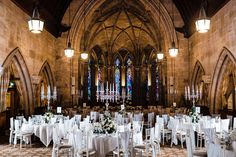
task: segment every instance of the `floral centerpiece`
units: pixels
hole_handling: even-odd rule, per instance
[[[101,123],[101,125],[103,129],[105,132],[105,133],[109,133],[110,134],[116,131],[114,122],[111,117],[110,115],[104,115],[104,119]]]
[[[45,122],[45,123],[49,123],[50,122],[52,117],[54,117],[53,113],[51,112],[45,112],[44,116],[43,114],[43,118]]]
[[[97,134],[104,134],[105,132],[106,131],[102,128],[102,124],[98,122],[97,122],[93,124],[94,126],[94,131],[93,132]]]
[[[196,107],[194,105],[189,113],[189,115],[192,119],[192,123],[198,123],[199,119],[200,121],[199,115],[196,111]]]
[[[229,136],[230,140],[232,143],[232,147],[235,152],[236,150],[236,130],[233,130],[230,134]]]

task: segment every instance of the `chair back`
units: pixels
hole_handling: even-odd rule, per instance
[[[154,121],[154,116],[155,118],[154,112],[150,113],[148,113],[148,124],[151,128]]]
[[[193,153],[195,149],[195,143],[194,132],[191,124],[185,124],[186,134],[186,139],[187,155],[189,157],[193,157]]]
[[[121,152],[123,152],[124,156],[124,157],[128,157],[129,155],[129,148],[130,138],[131,132],[129,131],[126,131],[122,132],[118,132],[118,139],[117,137],[118,143],[118,148],[117,146],[118,150],[118,157],[119,157]]]
[[[14,120],[15,131],[18,132],[20,131],[21,125],[21,120],[17,119]]]
[[[10,119],[10,130],[13,131],[14,129],[14,118],[12,116]]]
[[[210,144],[215,142],[216,132],[215,128],[205,128],[203,129],[205,137],[206,149],[209,145]]]
[[[155,123],[155,136],[154,134],[155,140],[157,140],[159,143],[161,140],[161,125],[157,123]]]
[[[53,143],[54,147],[59,146],[60,145],[61,137],[59,132],[59,128],[58,125],[54,125],[53,128],[53,135],[52,140],[53,138]]]
[[[230,119],[222,119],[221,122],[220,127],[221,125],[221,132],[225,131],[228,132],[229,130]]]
[[[81,115],[77,115],[79,114],[75,115],[75,121],[78,126],[81,121]]]
[[[229,122],[229,128],[232,129],[233,127],[233,116],[231,115],[227,115],[227,119],[231,120]]]
[[[163,114],[162,116],[164,120],[164,121],[165,126],[168,122],[168,114]]]
[[[234,117],[233,122],[233,129],[236,129],[236,117]]]

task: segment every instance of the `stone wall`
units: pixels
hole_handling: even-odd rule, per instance
[[[228,49],[234,57],[235,59],[236,57],[236,28],[235,30],[236,22],[236,1],[232,0],[231,0],[220,10],[211,18],[211,27],[209,32],[204,34],[197,33],[197,32],[193,34],[190,38],[190,62],[191,66],[190,70],[192,74],[192,72],[194,68],[195,63],[198,61],[201,63],[205,71],[206,75],[210,75],[213,81],[213,75],[220,55],[223,50],[224,47]],[[212,88],[213,84],[211,82],[209,90],[208,104],[210,104],[211,111],[213,111],[213,106],[219,104],[213,104],[213,96],[215,92],[213,86]]]
[[[36,75],[37,76],[44,62],[47,61],[52,69],[52,73],[55,73],[55,57],[57,53],[56,48],[56,39],[49,33],[45,30],[40,34],[34,34],[29,32],[27,22],[30,17],[13,3],[12,1],[8,0],[0,1],[0,31],[0,65],[2,65],[6,58],[14,49],[18,47],[20,52],[23,57],[29,72],[30,76]],[[33,105],[35,104],[30,104]]]

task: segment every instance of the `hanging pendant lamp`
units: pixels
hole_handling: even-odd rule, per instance
[[[84,33],[84,36],[83,41],[84,39],[83,43],[84,41],[83,46],[83,50],[80,54],[80,55],[82,59],[83,60],[87,60],[89,55],[87,51],[86,52],[85,43],[85,6],[84,7],[84,14],[83,12],[84,20],[84,24],[83,22],[84,26],[84,31],[83,29]],[[85,5],[85,2],[84,4]]]
[[[160,39],[159,50],[157,53],[157,58],[158,60],[162,60],[164,57],[164,53],[162,51],[161,45],[161,41]],[[160,30],[160,15],[161,17],[160,8],[160,0],[158,1],[159,13],[159,17],[158,24]]]
[[[44,23],[45,22],[40,19],[40,15],[38,9],[38,7],[36,6],[33,11],[33,12],[32,16],[28,22],[28,27],[30,32],[37,34],[41,33],[43,31]]]
[[[71,46],[71,42],[69,41],[67,46],[68,47],[64,49],[65,56],[69,58],[73,57],[74,53],[74,50]]]
[[[169,55],[172,57],[177,57],[178,53],[178,49],[175,44],[174,39],[173,40],[171,46],[169,49]],[[172,1],[172,9],[173,23],[174,28],[175,28],[174,23],[174,17],[173,6],[173,2],[174,4],[173,0]]]
[[[178,48],[176,48],[175,43],[173,40],[171,48],[169,48],[169,55],[172,57],[176,57],[178,54]]]
[[[71,45],[70,34],[70,32],[67,33],[69,33],[68,36],[69,40],[67,44],[67,48],[64,49],[64,53],[67,58],[72,58],[74,55],[74,50]],[[69,6],[69,26],[70,24],[70,4]]]
[[[206,13],[203,5],[202,4],[199,14],[199,16],[195,23],[196,27],[196,30],[200,33],[204,33],[208,32],[208,31],[210,28],[210,20],[206,15]]]

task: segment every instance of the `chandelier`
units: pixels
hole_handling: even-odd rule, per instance
[[[203,5],[202,5],[199,13],[199,17],[196,21],[195,23],[196,27],[196,30],[200,33],[204,33],[208,32],[208,31],[210,28],[210,20],[206,15],[206,13]]]
[[[30,32],[37,34],[41,33],[43,31],[44,23],[45,22],[40,19],[40,15],[38,9],[38,7],[36,6],[33,11],[33,12],[32,16],[28,22],[28,27]]]

